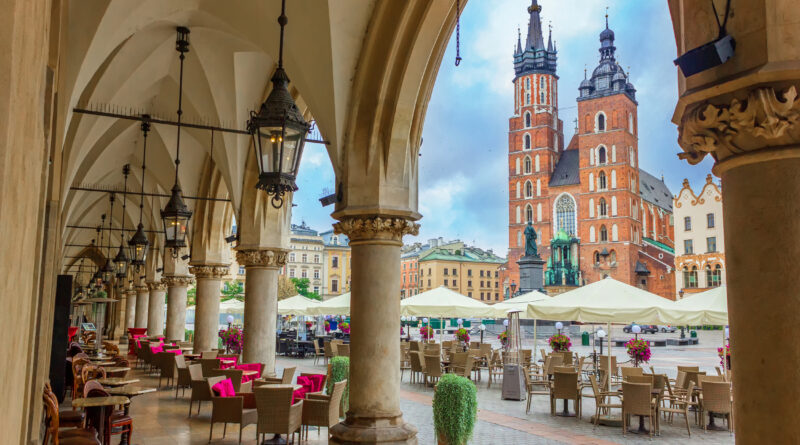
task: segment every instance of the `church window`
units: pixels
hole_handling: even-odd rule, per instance
[[[530,181],[526,181],[525,186],[525,197],[527,198],[531,198],[533,194],[532,191],[532,184]]]
[[[599,266],[600,262],[600,255],[598,251],[594,251],[593,256],[594,264],[597,266]]]
[[[556,218],[556,230],[563,230],[568,234],[575,237],[576,231],[576,204],[573,198],[567,194],[562,194],[557,200],[555,204]]]
[[[541,180],[539,179],[537,179],[536,188],[536,196],[541,196]]]
[[[530,105],[530,102],[531,96],[529,92],[527,92],[525,98],[525,105]]]
[[[601,171],[598,176],[598,190],[605,190],[607,187],[606,177],[605,172]]]
[[[601,225],[599,232],[599,236],[600,242],[607,242],[608,240],[608,233],[605,225]]]
[[[524,160],[524,172],[525,174],[529,174],[532,172],[531,165],[531,160],[529,156],[526,156]]]
[[[519,181],[517,181],[516,186],[516,198],[519,199],[521,198],[521,185]]]
[[[537,222],[541,222],[542,220],[542,204],[540,203],[538,204],[537,205]]]
[[[525,126],[526,128],[530,128],[531,126],[531,116],[530,112],[526,112],[525,115]]]
[[[539,77],[539,102],[540,104],[544,104],[546,103],[545,96],[546,86],[546,82],[544,76]]]
[[[526,150],[531,148],[531,138],[529,134],[525,134],[524,139],[524,149],[526,149]]]
[[[518,176],[521,172],[520,165],[520,160],[518,157],[515,161],[515,171]]]
[[[588,179],[589,185],[589,191],[594,191],[594,177],[593,173],[589,173],[589,181]]]
[[[540,160],[539,155],[536,155],[534,165],[535,163],[535,171],[538,172],[540,171]]]
[[[518,205],[516,208],[516,223],[519,224],[521,223],[521,209]]]
[[[533,209],[531,205],[529,203],[526,207],[526,222],[533,222]]]
[[[616,162],[616,146],[614,145],[612,145],[611,154],[611,162],[614,163]]]
[[[592,227],[590,227],[589,240],[591,242],[595,242],[596,240],[595,229],[592,225]]]
[[[603,165],[607,163],[607,154],[606,149],[603,145],[598,148],[598,165]]]
[[[611,250],[610,255],[610,261],[612,266],[615,265],[616,265],[617,259],[617,255],[615,250]],[[616,227],[615,225],[614,227]]]
[[[602,132],[606,130],[606,117],[604,113],[599,111],[596,115],[595,122],[595,132]]]
[[[633,115],[630,113],[628,113],[628,128],[630,133],[633,134],[634,134],[633,123]]]
[[[544,104],[546,103],[545,98],[545,94],[544,90],[540,90],[540,104]]]
[[[594,208],[595,204],[594,205],[594,200],[593,198],[589,200],[589,216],[590,218],[594,217],[595,212]]]
[[[612,196],[611,201],[611,215],[613,216],[617,216],[617,201],[616,196]]]
[[[531,78],[527,77],[525,79],[525,89],[528,90],[530,89],[530,79]]]
[[[611,237],[612,241],[618,241],[618,228],[617,224],[613,224],[612,227],[612,233]]]
[[[605,199],[604,198],[600,198],[599,203],[599,212],[598,212],[600,217],[606,217],[607,215],[607,204]]]

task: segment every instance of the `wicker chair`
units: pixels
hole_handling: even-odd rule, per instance
[[[576,415],[576,420],[580,419],[582,415],[582,408],[581,403],[582,397],[580,393],[580,389],[578,383],[578,372],[555,372],[554,377],[553,386],[550,395],[551,415],[555,415],[556,404],[556,400],[564,399],[566,404],[568,400],[574,400]]]
[[[596,412],[595,410],[594,422],[595,428],[599,423],[600,414],[610,415],[610,409],[622,409],[621,396],[618,392],[605,392],[601,390],[594,375],[590,375],[589,378],[593,392],[593,396],[595,400]],[[616,397],[620,399],[620,403],[611,403],[611,397]]]
[[[293,436],[295,432],[300,433],[302,421],[303,400],[299,400],[292,405],[293,393],[292,387],[275,386],[270,385],[255,388],[255,398],[258,416],[257,429],[257,442],[262,443],[262,434],[284,434]]]
[[[626,366],[620,368],[623,381],[628,381],[628,377],[633,376],[642,376],[643,372],[642,368]]]
[[[409,351],[410,366],[411,374],[410,383],[415,383],[419,381],[418,377],[422,377],[422,381],[424,384],[425,374],[425,367],[424,360],[420,351]]]
[[[488,375],[489,373],[488,379],[487,388],[490,388],[493,380],[497,381],[497,379],[503,377],[503,365],[500,353],[498,350],[492,352],[491,356],[487,355],[486,362],[487,360]]]
[[[177,374],[177,379],[175,383],[175,397],[178,398],[178,389],[183,389],[182,394],[185,394],[185,390],[187,387],[191,387],[191,383],[192,379],[189,371],[189,367],[186,363],[184,355],[177,355],[175,358],[175,363]],[[195,365],[200,368],[201,368],[201,365]]]
[[[203,377],[207,378],[212,377],[221,376],[222,374],[220,367],[220,361],[216,358],[201,358],[195,361],[200,364],[202,368],[202,373]]]
[[[320,347],[319,343],[320,339],[315,339],[313,340],[314,352],[314,363],[316,366],[321,356],[324,360],[325,357],[323,349]]]
[[[323,352],[324,364],[327,365],[330,359],[334,356],[333,351],[333,346],[332,342],[323,342]]]
[[[289,368],[284,368],[283,370],[282,377],[264,377],[255,381],[255,385],[258,386],[266,385],[277,384],[287,385],[292,383],[296,369],[294,366]]]
[[[176,354],[171,352],[160,352],[155,355],[155,361],[159,369],[159,379],[158,388],[161,388],[161,379],[167,379],[167,386],[174,383],[176,375]]]
[[[732,432],[733,414],[733,408],[730,383],[724,382],[705,381],[702,386],[703,390],[703,395],[700,403],[701,415],[704,431],[707,431],[707,423],[705,419],[706,414],[711,417],[714,414],[722,414],[727,420],[728,430]]]
[[[345,343],[338,343],[340,344],[335,344],[335,348],[336,356],[347,357],[351,356],[350,355],[350,345]]]
[[[632,383],[623,381],[622,386],[622,424],[623,436],[626,435],[630,415],[637,415],[649,418],[651,426],[649,432],[651,438],[656,428],[655,423],[656,416],[654,403],[652,402],[651,385],[646,383]]]
[[[258,423],[258,414],[255,408],[255,403],[250,382],[246,384],[241,384],[241,374],[239,380],[240,385],[236,385],[236,380],[233,380],[236,395],[232,397],[220,397],[216,395],[212,388],[214,379],[224,379],[220,377],[209,379],[208,384],[209,393],[211,394],[212,410],[209,435],[209,444],[212,440],[214,423],[223,423],[223,439],[226,434],[227,423],[232,423],[239,424],[239,445],[242,441],[242,431],[244,427]],[[237,388],[241,387],[241,392]]]
[[[438,380],[443,374],[441,364],[441,360],[439,355],[424,355],[425,365],[425,384],[427,385],[429,381],[433,382]]]
[[[205,351],[201,352],[201,359],[214,359],[218,357],[219,351],[215,350],[210,350],[212,351]]]
[[[302,424],[304,428],[306,440],[308,437],[308,426],[318,426],[318,432],[321,427],[329,428],[339,422],[340,403],[347,384],[347,379],[334,384],[331,395],[324,395],[317,393],[307,393],[303,401],[302,416]]]
[[[669,394],[665,395],[662,400],[665,402],[665,406],[662,406],[658,409],[667,416],[671,424],[675,413],[676,414],[684,414],[686,425],[688,436],[691,437],[691,433],[688,419],[689,413],[689,408],[691,404],[690,397],[688,392],[684,392],[674,395],[673,395],[667,379],[667,387],[669,390]]]
[[[529,414],[532,403],[532,397],[535,395],[550,395],[550,383],[546,380],[532,379],[528,372],[523,372],[524,379],[527,393],[527,399],[526,414]]]
[[[189,366],[189,370],[191,377],[191,386],[192,390],[190,400],[189,415],[191,418],[191,413],[194,401],[198,401],[198,409],[197,414],[199,415],[201,409],[202,401],[211,401],[212,395],[209,388],[220,381],[224,380],[224,376],[217,376],[206,378],[203,377],[200,365],[195,364]]]

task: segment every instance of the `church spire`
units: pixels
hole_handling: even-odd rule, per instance
[[[553,52],[554,50],[552,38],[552,26],[553,25],[549,24],[549,31],[548,42],[547,51],[549,52]]]
[[[530,15],[528,32],[526,45],[526,49],[544,49],[543,35],[542,31],[540,15],[541,9],[542,9],[537,0],[532,0],[532,5],[527,9]]]
[[[522,53],[521,40],[521,32],[519,26],[518,29],[518,38],[516,52],[515,54],[520,54]]]

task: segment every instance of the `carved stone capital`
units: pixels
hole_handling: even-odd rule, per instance
[[[679,154],[679,158],[687,160],[691,164],[698,164],[709,152],[719,164],[728,159],[742,155],[750,155],[763,150],[773,152],[768,158],[775,158],[774,149],[786,146],[800,144],[800,100],[797,100],[797,91],[793,85],[780,91],[768,86],[753,89],[748,91],[745,98],[735,97],[724,103],[717,101],[706,101],[687,108],[681,119],[678,141],[684,152]],[[792,149],[793,154],[778,155],[778,158],[800,156],[800,150]]]
[[[162,276],[162,282],[165,283],[167,287],[187,287],[194,283],[194,277],[190,276]]]
[[[288,250],[275,248],[266,248],[262,249],[247,249],[237,250],[236,257],[238,264],[246,266],[263,267],[281,267],[285,265],[287,261]]]
[[[393,216],[346,216],[333,225],[334,233],[347,235],[351,241],[382,240],[401,242],[402,236],[407,234],[418,235],[420,225],[411,220],[406,218]]]
[[[134,287],[134,291],[137,293],[143,293],[148,291],[149,289],[148,285],[146,284],[141,284]]]
[[[164,291],[167,289],[167,285],[165,283],[161,282],[150,282],[146,284],[148,285],[147,286],[150,291]]]
[[[216,279],[220,279],[227,275],[229,271],[229,266],[213,265],[193,265],[195,266],[190,266],[189,270],[196,278],[201,279],[205,279],[209,278]]]

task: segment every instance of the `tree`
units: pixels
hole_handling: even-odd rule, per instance
[[[243,283],[237,280],[233,280],[225,283],[221,291],[221,301],[227,301],[233,299],[243,301],[244,297],[244,288]]]
[[[293,282],[287,276],[283,275],[279,275],[278,286],[278,299],[280,300],[294,296],[298,293],[296,288]]]
[[[196,305],[196,287],[191,287],[187,292],[187,306],[191,306]]]
[[[308,298],[318,300],[322,300],[322,298],[315,292],[309,290],[310,282],[308,278],[290,278],[295,287],[298,294],[302,295]]]

